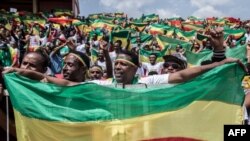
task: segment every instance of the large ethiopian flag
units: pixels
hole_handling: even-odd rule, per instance
[[[18,140],[21,141],[118,141],[165,141],[174,140],[191,141],[198,140],[219,141],[223,140],[223,128],[225,124],[241,124],[242,118],[241,108],[243,100],[244,94],[241,88],[241,79],[244,73],[238,65],[234,64],[228,64],[214,69],[186,83],[175,85],[149,86],[133,86],[133,88],[124,88],[109,86],[99,86],[95,84],[88,83],[75,86],[67,87],[58,86],[53,84],[41,83],[21,76],[14,73],[5,75],[5,80],[14,109]]]

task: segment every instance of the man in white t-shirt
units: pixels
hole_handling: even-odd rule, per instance
[[[115,58],[116,60],[117,55],[122,49],[122,41],[121,40],[117,40],[114,44],[114,51],[110,52],[109,51],[109,55],[110,57],[112,62],[114,62]]]
[[[84,43],[76,47],[76,51],[84,53],[88,54],[87,53],[89,52],[90,48],[90,44],[88,43]]]
[[[246,37],[246,42],[250,41],[250,26],[247,26],[246,31],[247,29],[247,31],[244,36]]]
[[[146,76],[147,76],[151,73],[157,74],[161,74],[161,71],[163,67],[163,63],[165,62],[158,62],[157,64],[156,60],[157,62],[157,54],[156,54],[153,53],[149,55],[149,63],[145,62],[142,62],[142,69],[143,67],[146,71]]]
[[[155,75],[148,77],[139,78],[135,77],[135,75],[139,65],[138,56],[132,52],[124,50],[122,50],[118,55],[114,63],[114,76],[113,80],[98,80],[90,81],[101,85],[110,85],[115,83],[130,84],[135,84],[139,83],[148,84],[157,84],[168,83],[168,74],[160,75]]]

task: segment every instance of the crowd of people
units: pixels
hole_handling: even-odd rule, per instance
[[[26,20],[17,20],[17,17],[9,16],[0,20],[0,70],[4,73],[16,72],[24,76],[46,83],[53,83],[64,86],[69,86],[81,84],[85,82],[92,82],[101,85],[105,85],[120,84],[124,85],[143,84],[149,85],[182,83],[190,80],[218,66],[228,63],[239,62],[239,58],[228,58],[225,54],[226,48],[236,48],[241,45],[245,45],[247,52],[245,59],[250,63],[250,22],[237,19],[231,20],[226,23],[220,24],[216,22],[216,17],[211,21],[204,19],[198,21],[203,25],[203,29],[195,30],[196,35],[190,38],[180,37],[175,31],[170,35],[167,29],[165,32],[152,32],[153,24],[167,25],[184,31],[184,27],[172,23],[169,19],[161,19],[157,18],[147,19],[142,17],[140,22],[146,25],[142,28],[132,26],[137,19],[129,18],[124,14],[119,15],[110,13],[98,15],[93,23],[93,15],[86,18],[82,17],[74,18],[69,15],[62,17],[55,17],[52,12],[46,16],[42,13],[34,15],[40,17],[29,22]],[[185,51],[190,51],[197,54],[205,50],[210,50],[214,53],[211,59],[203,61],[199,66],[189,67],[189,61],[185,55]],[[162,46],[156,38],[159,34],[180,42],[172,45],[173,49],[160,55],[166,46]],[[121,39],[114,40],[111,36],[112,32],[126,29],[131,31],[125,41]],[[232,34],[225,37],[224,30],[225,26],[230,29],[241,29],[246,32],[239,38]],[[99,27],[93,24],[99,17],[114,18],[110,21],[105,21],[106,24]],[[245,102],[246,110],[250,108],[249,88],[245,88],[246,95]],[[1,77],[0,87],[1,101],[4,101],[4,83]],[[185,20],[179,19],[181,25],[188,22],[195,25],[198,19],[190,19]],[[148,51],[147,57],[149,61],[141,60],[141,50]],[[146,41],[142,38],[142,34],[152,35],[152,39]],[[205,38],[201,41],[198,39],[197,34],[203,35]],[[9,13],[5,11],[0,11],[1,15],[8,15]],[[185,47],[185,43],[189,44],[190,48]],[[1,107],[4,107],[5,102],[1,102]],[[38,23],[41,19],[45,21],[44,23]],[[14,130],[10,135],[15,136]],[[20,19],[25,15],[19,15]],[[77,25],[75,21],[82,24]],[[248,118],[248,114],[246,114],[246,121]],[[0,124],[5,129],[4,124]],[[246,65],[246,68],[250,66]]]

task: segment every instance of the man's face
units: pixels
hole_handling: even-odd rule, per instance
[[[70,36],[73,36],[74,35],[74,31],[70,31]]]
[[[156,60],[156,56],[154,55],[150,55],[149,58],[149,60],[151,64],[155,64]]]
[[[94,41],[97,40],[97,35],[95,34],[94,33],[93,38]]]
[[[44,33],[43,32],[39,32],[39,35],[40,37],[44,37]]]
[[[117,82],[118,83],[131,84],[132,81],[136,72],[137,68],[137,67],[133,65],[126,61],[122,61],[125,60],[131,61],[131,57],[127,55],[123,54],[119,54],[117,58],[119,59],[117,60],[115,61],[114,68],[114,72],[115,78]],[[122,60],[118,60],[120,59],[124,59]]]
[[[114,49],[117,50],[119,50],[121,48],[119,44],[120,43],[115,43],[114,45]]]
[[[247,32],[250,32],[250,27],[248,27],[247,30]]]
[[[85,44],[85,46],[86,50],[90,49],[90,46],[87,44]]]
[[[172,62],[168,62],[164,63],[163,68],[163,72],[162,73],[164,74],[173,73],[181,70],[181,67],[178,63],[174,62],[170,61]]]
[[[102,78],[103,74],[99,67],[93,66],[95,67],[92,67],[89,71],[90,75],[90,79],[93,80],[100,80]]]
[[[104,56],[104,54],[102,49],[100,49],[98,53],[98,57],[101,58],[105,57]]]
[[[44,65],[43,67],[43,61],[41,56],[37,54],[31,53],[29,54],[27,54],[24,58],[21,64],[20,68],[25,69],[31,70],[42,73],[45,73],[46,69]]]
[[[81,75],[84,70],[83,71],[83,67],[78,66],[80,65],[80,63],[77,58],[73,55],[69,54],[70,55],[67,55],[64,61],[64,64],[63,71],[62,71],[64,79],[72,81],[78,82],[77,80],[79,79],[79,75]]]
[[[180,52],[180,48],[181,50],[180,46],[177,46],[176,48],[176,52]]]
[[[20,31],[18,31],[17,34],[18,37],[21,37],[22,36],[22,32]]]

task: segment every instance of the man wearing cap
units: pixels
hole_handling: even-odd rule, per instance
[[[163,65],[162,74],[173,73],[175,73],[176,72],[187,68],[187,63],[186,61],[182,59],[177,57],[178,56],[171,55],[167,55],[163,57],[165,61]]]

